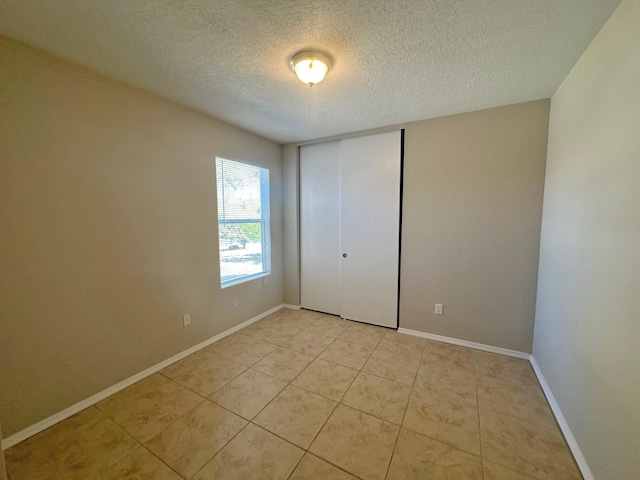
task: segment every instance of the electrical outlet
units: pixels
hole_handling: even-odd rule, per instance
[[[263,285],[267,285],[268,283],[268,277],[264,277],[263,280]]]
[[[183,317],[183,326],[185,327],[190,326],[191,322],[190,315],[189,313],[185,313]]]
[[[444,314],[443,313],[443,305],[441,304],[435,304],[435,314],[440,315]]]
[[[233,302],[234,307],[238,307],[239,306],[239,302],[238,297],[234,297]]]

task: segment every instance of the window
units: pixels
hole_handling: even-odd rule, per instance
[[[269,173],[268,169],[216,157],[217,196],[218,206],[218,229],[221,282],[223,288],[266,275],[270,273],[269,193]]]

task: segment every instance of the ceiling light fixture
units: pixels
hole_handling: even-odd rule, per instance
[[[312,86],[322,81],[332,65],[331,59],[325,54],[315,51],[301,51],[292,56],[289,62],[292,68],[301,82]]]

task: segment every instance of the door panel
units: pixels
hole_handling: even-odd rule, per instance
[[[399,253],[400,188],[401,156],[401,132],[392,132],[343,140],[340,145],[341,208],[341,249],[346,258],[341,258],[340,315],[345,318],[383,326],[397,328]]]
[[[301,307],[337,315],[340,314],[340,155],[340,142],[325,143],[300,147],[300,191],[301,213],[300,223],[301,253]]]

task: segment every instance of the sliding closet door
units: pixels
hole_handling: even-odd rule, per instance
[[[301,255],[301,307],[338,315],[340,314],[340,169],[339,161],[340,155],[340,142],[325,143],[300,147],[300,193],[301,211],[300,215]]]
[[[401,174],[401,131],[342,140],[340,147],[341,204],[341,244],[342,254],[341,262],[340,315],[345,318],[390,327],[397,328],[399,257],[400,190]]]

